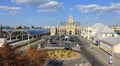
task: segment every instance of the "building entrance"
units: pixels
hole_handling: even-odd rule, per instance
[[[72,31],[69,31],[69,35],[73,34],[72,33]]]

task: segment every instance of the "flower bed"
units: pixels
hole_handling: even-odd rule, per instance
[[[47,51],[47,54],[49,58],[60,60],[69,60],[74,59],[81,58],[81,54],[78,53],[74,51],[68,50],[50,50],[52,51]]]

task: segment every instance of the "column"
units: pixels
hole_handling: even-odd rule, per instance
[[[12,34],[10,32],[9,36],[10,34],[10,39],[11,41],[11,36]]]
[[[30,40],[29,39],[30,39],[30,35],[28,34],[28,44],[30,44]]]
[[[23,40],[23,30],[22,32],[22,42]]]

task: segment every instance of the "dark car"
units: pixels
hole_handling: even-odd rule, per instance
[[[66,36],[62,35],[61,34],[61,38]]]
[[[53,42],[52,45],[54,47],[58,47],[59,45],[58,46],[57,42]]]
[[[69,39],[69,41],[73,41],[71,42],[75,41],[73,37],[70,36]]]
[[[95,45],[98,46],[100,42],[97,40],[96,39]]]
[[[63,45],[64,49],[68,50],[72,50],[72,49],[69,43],[64,43]]]
[[[60,36],[61,40],[65,40],[65,37],[66,36],[62,35]]]
[[[60,38],[59,34],[58,36],[57,34],[56,39],[59,40]]]

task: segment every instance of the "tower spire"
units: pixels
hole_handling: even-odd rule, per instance
[[[70,14],[68,20],[68,24],[73,24],[73,20],[72,13],[72,8],[70,8]]]
[[[70,16],[72,16],[72,8],[70,8]]]

